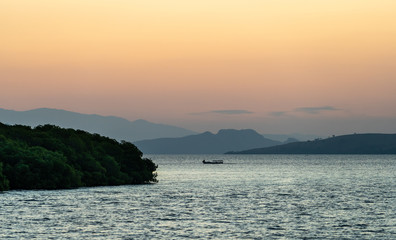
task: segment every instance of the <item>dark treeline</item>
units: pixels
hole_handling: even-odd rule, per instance
[[[148,183],[157,181],[155,171],[157,167],[150,159],[142,158],[142,153],[134,144],[124,141],[120,143],[113,139],[79,130],[65,129],[51,125],[40,126],[33,128],[21,125],[9,126],[0,123],[0,190],[25,189],[61,189],[81,187]]]

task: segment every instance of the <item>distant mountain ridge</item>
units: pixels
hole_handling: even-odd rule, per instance
[[[319,140],[301,142],[297,142],[281,145],[263,148],[257,148],[248,150],[228,152],[230,154],[396,154],[396,134],[382,134],[368,133],[366,134],[357,134],[345,135]]]
[[[273,134],[263,133],[265,134],[261,134],[266,138],[268,138],[276,141],[285,142],[289,140],[287,139],[298,139],[298,141],[306,141],[315,139],[320,138],[324,137],[323,136],[308,134],[295,133],[289,134]]]
[[[124,140],[132,142],[141,140],[168,137],[179,137],[196,134],[196,132],[182,128],[168,125],[151,123],[145,120],[130,121],[123,118],[112,116],[102,116],[94,114],[83,114],[64,110],[43,108],[25,111],[18,111],[2,109],[0,107],[0,122],[11,125],[18,124],[31,126],[35,126],[47,124],[51,124],[66,128],[80,129],[91,133],[95,133],[119,140]]]
[[[237,151],[252,148],[272,146],[282,144],[282,142],[271,140],[264,137],[253,130],[249,129],[240,130],[228,129],[224,129],[215,134],[209,132],[177,138],[167,138],[148,140],[133,142],[142,152],[154,154],[222,154],[228,151]]]

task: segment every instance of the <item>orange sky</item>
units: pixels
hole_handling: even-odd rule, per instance
[[[133,120],[140,118],[155,122],[172,124],[198,131],[217,130],[224,127],[237,128],[253,128],[263,133],[306,132],[320,134],[334,134],[367,131],[396,132],[396,13],[396,1],[392,0],[267,0],[203,0],[197,1],[175,0],[34,0],[2,0],[0,6],[0,108],[19,110],[25,110],[42,107],[57,108],[86,113],[121,116]]]

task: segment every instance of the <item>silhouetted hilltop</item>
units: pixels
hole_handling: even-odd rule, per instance
[[[344,135],[321,140],[319,139],[313,141],[297,142],[265,148],[259,148],[242,151],[227,152],[230,154],[396,154],[396,134],[353,134],[351,135]]]
[[[254,130],[248,129],[242,130],[224,129],[215,134],[210,132],[178,138],[167,138],[138,141],[133,143],[145,153],[158,154],[221,154],[231,150],[240,150],[259,147],[272,146],[282,143],[265,138]]]
[[[131,142],[141,140],[168,137],[179,137],[196,134],[196,132],[173,126],[153,123],[143,120],[130,121],[122,118],[111,116],[103,116],[92,114],[84,114],[62,110],[43,108],[26,111],[17,111],[0,109],[0,122],[11,125],[18,124],[34,127],[40,125],[51,124],[66,128],[80,129],[92,133],[97,133],[115,139],[119,141],[124,140]]]
[[[117,142],[116,140],[79,130],[65,129],[51,125],[39,126],[35,128],[20,125],[10,126],[0,123],[0,191],[10,189],[54,189],[73,188],[85,186],[98,186],[148,183],[157,181],[155,171],[157,167],[150,159],[142,158],[143,153],[130,142]]]

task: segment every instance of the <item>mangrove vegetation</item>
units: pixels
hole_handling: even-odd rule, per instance
[[[156,166],[150,159],[144,158],[142,153],[134,144],[124,141],[120,142],[97,134],[93,134],[80,130],[66,129],[51,125],[38,126],[34,128],[20,125],[11,126],[0,123],[0,191],[18,189],[63,189],[94,186],[137,184],[156,182]]]

